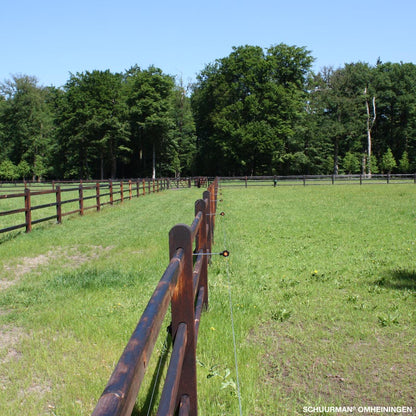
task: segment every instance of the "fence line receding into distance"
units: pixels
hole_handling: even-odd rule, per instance
[[[101,207],[119,202],[148,193],[154,193],[168,188],[170,182],[166,179],[139,179],[141,180],[114,181],[80,182],[77,187],[75,183],[61,182],[53,182],[49,184],[20,184],[25,187],[19,192],[0,194],[0,200],[17,200],[11,204],[14,208],[0,211],[0,217],[13,216],[10,226],[0,228],[0,233],[16,230],[22,228],[27,232],[31,231],[33,225],[43,222],[53,220],[60,224],[63,217],[73,214],[84,215],[85,211],[92,209],[100,211]],[[42,217],[34,219],[32,215],[33,211],[50,209]],[[18,184],[2,184],[0,191],[13,190],[12,186]],[[24,214],[24,221],[19,221],[18,214]],[[39,189],[43,185],[49,189]]]
[[[112,416],[131,415],[154,347],[169,306],[171,307],[171,320],[170,331],[173,342],[171,356],[157,412],[158,416],[173,415],[178,411],[180,415],[197,415],[196,345],[202,309],[208,305],[208,265],[213,239],[217,199],[218,179],[215,179],[203,194],[203,198],[195,201],[195,216],[191,225],[177,224],[169,231],[169,241],[170,261],[119,360],[93,412],[93,416]]]

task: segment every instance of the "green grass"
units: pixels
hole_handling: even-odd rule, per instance
[[[358,406],[383,404],[415,406],[414,375],[416,367],[415,338],[416,310],[416,270],[415,266],[416,240],[416,187],[410,185],[357,187],[300,187],[223,189],[224,202],[219,208],[227,213],[217,224],[216,243],[222,247],[224,230],[231,254],[229,261],[239,366],[243,414],[270,415],[301,415],[305,406]],[[223,259],[216,259],[211,270],[210,312],[205,316],[201,339],[210,338],[199,346],[200,359],[209,367],[213,365],[231,369],[230,379],[235,377],[230,318],[226,319],[228,304],[227,275]],[[238,414],[238,405],[233,388],[221,389],[220,378],[210,378],[201,383],[200,388],[209,397],[204,400],[204,414]],[[219,346],[216,339],[222,340]]]
[[[414,265],[416,250],[416,187],[412,185],[378,186],[338,186],[225,188],[218,208],[227,214],[216,221],[215,250],[230,249],[231,258],[214,257],[209,272],[209,310],[202,315],[197,349],[199,409],[202,415],[239,415],[229,303],[229,282],[231,289],[243,415],[302,415],[304,406],[416,405],[414,396],[416,301],[416,269]],[[0,243],[0,329],[0,380],[2,387],[0,406],[4,415],[26,414],[87,415],[91,413],[150,296],[168,263],[168,231],[177,222],[192,222],[194,202],[203,191],[193,189],[152,195],[79,218],[71,217],[61,225],[41,225],[29,234],[22,234]],[[163,333],[156,347],[145,389],[138,399],[138,409],[145,409],[146,395],[164,338]]]
[[[132,200],[112,208],[106,208],[100,213],[89,213],[82,217],[70,217],[61,225],[41,225],[31,233],[18,236],[0,244],[1,279],[0,310],[1,341],[0,346],[0,377],[4,392],[0,396],[0,407],[3,415],[26,414],[86,415],[91,413],[147,302],[168,263],[168,231],[177,222],[191,223],[193,217],[193,203],[201,194],[200,190],[166,192]]]

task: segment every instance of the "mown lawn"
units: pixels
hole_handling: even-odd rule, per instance
[[[372,186],[337,186],[225,188],[219,208],[227,214],[216,221],[215,250],[230,249],[231,258],[215,257],[209,271],[209,310],[202,316],[198,342],[198,389],[200,415],[239,415],[238,393],[230,315],[230,293],[234,320],[242,411],[243,415],[301,415],[305,406],[416,406],[414,390],[416,326],[416,270],[414,263],[416,248],[416,187],[412,185],[376,185]],[[40,227],[30,234],[21,234],[0,244],[0,384],[0,408],[4,414],[90,415],[168,260],[168,230],[178,222],[191,223],[193,216],[193,203],[202,193],[193,189],[147,196],[80,218],[69,218],[64,224]],[[138,400],[138,414],[147,414],[145,392]],[[162,333],[151,366],[155,366],[164,337]]]

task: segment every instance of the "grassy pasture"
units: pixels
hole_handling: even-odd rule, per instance
[[[339,186],[224,188],[219,209],[227,214],[216,221],[215,250],[230,249],[230,258],[215,257],[209,270],[210,306],[201,319],[198,347],[198,389],[200,415],[238,415],[238,405],[229,302],[230,287],[236,336],[239,376],[243,415],[302,415],[304,406],[416,406],[414,390],[416,326],[416,269],[414,265],[416,250],[416,189],[414,185]],[[61,225],[39,225],[33,232],[3,241],[0,245],[0,408],[4,414],[86,415],[90,414],[168,261],[168,230],[178,222],[190,223],[193,217],[193,204],[203,190],[192,189],[150,195],[101,212],[70,218]],[[162,333],[150,365],[150,373],[156,365],[164,338]],[[148,414],[144,395],[138,399],[138,414]]]

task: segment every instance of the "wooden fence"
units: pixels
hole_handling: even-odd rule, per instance
[[[244,187],[253,186],[266,186],[303,185],[346,185],[387,184],[400,184],[411,183],[416,184],[416,174],[378,174],[366,175],[304,175],[282,176],[251,176],[229,177],[221,177],[221,186],[240,186]]]
[[[141,180],[94,182],[81,182],[76,188],[72,182],[52,182],[48,184],[38,184],[37,188],[28,187],[25,182],[23,191],[15,193],[5,193],[0,196],[0,200],[21,199],[13,205],[22,207],[0,211],[0,217],[15,215],[13,222],[19,222],[7,227],[0,228],[0,233],[16,230],[24,227],[26,232],[30,232],[33,225],[43,222],[53,220],[60,224],[64,216],[75,214],[84,215],[85,211],[92,209],[99,211],[103,205],[113,205],[114,203],[149,193],[161,191],[169,186],[168,180],[164,179],[139,179]],[[31,212],[56,207],[56,212],[39,218],[33,220]],[[49,195],[48,201],[35,205],[33,201],[42,195]],[[16,189],[19,184],[6,184],[2,184],[2,190]],[[16,219],[16,214],[24,214],[24,223]],[[48,186],[49,189],[36,190],[41,186]],[[63,210],[66,206],[70,207],[68,211]],[[65,195],[69,196],[65,200]]]
[[[195,202],[195,217],[191,225],[176,224],[170,231],[169,238],[170,262],[156,288],[101,396],[92,416],[108,416],[131,415],[156,341],[169,306],[171,306],[171,324],[170,329],[173,341],[171,356],[157,414],[161,416],[174,414],[178,411],[181,416],[197,414],[196,346],[200,319],[202,310],[208,303],[207,269],[213,240],[217,199],[218,180],[216,179],[203,194],[203,198]]]

